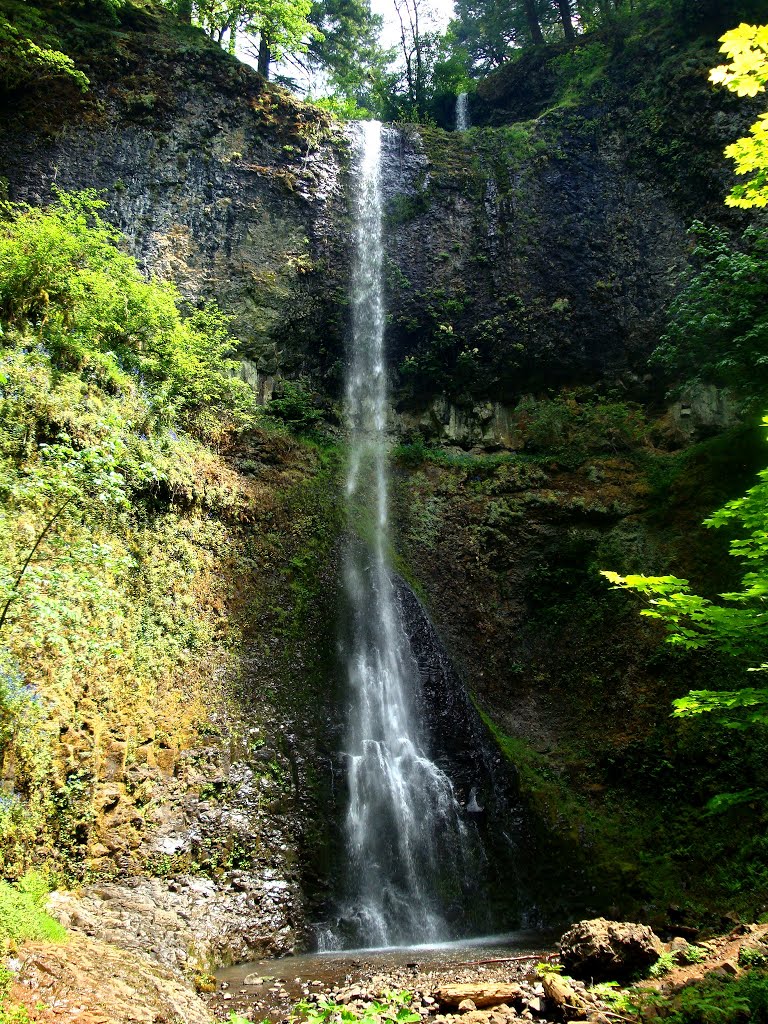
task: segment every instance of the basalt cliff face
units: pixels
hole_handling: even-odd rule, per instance
[[[727,580],[722,545],[696,532],[701,517],[748,482],[760,457],[752,434],[688,449],[691,440],[733,425],[719,396],[695,395],[685,422],[677,406],[651,426],[628,400],[657,401],[660,392],[646,364],[687,256],[686,226],[695,212],[720,217],[724,170],[718,153],[751,117],[706,84],[712,41],[691,43],[677,75],[661,42],[652,37],[636,42],[599,40],[499,74],[471,100],[477,128],[468,135],[410,125],[387,131],[384,173],[390,368],[394,385],[393,428],[405,442],[396,459],[397,566],[429,610],[443,646],[421,643],[426,698],[435,704],[439,745],[456,750],[459,784],[468,789],[482,748],[483,808],[500,807],[519,828],[520,876],[504,906],[525,904],[531,921],[617,906],[659,918],[691,886],[691,867],[662,861],[690,821],[692,764],[700,766],[694,803],[723,782],[717,740],[702,730],[679,741],[666,721],[668,702],[709,670],[702,662],[679,663],[658,652],[659,635],[602,584],[596,570],[661,570],[673,560],[713,581]],[[342,699],[335,653],[339,566],[337,411],[348,319],[350,150],[353,131],[272,86],[196,34],[136,11],[81,55],[93,88],[84,98],[67,88],[6,98],[0,161],[10,200],[46,204],[52,189],[101,189],[107,212],[147,272],[176,281],[191,303],[212,297],[232,316],[245,376],[267,402],[279,378],[302,378],[332,428],[327,448],[266,438],[227,455],[229,476],[194,480],[177,511],[204,555],[212,585],[202,596],[222,625],[237,621],[243,640],[227,670],[211,669],[198,730],[176,731],[159,710],[154,732],[76,692],[60,713],[62,773],[76,759],[93,758],[91,785],[82,803],[77,855],[101,880],[78,897],[56,896],[61,918],[96,938],[145,949],[166,966],[179,970],[296,949],[312,940],[308,922],[322,914],[339,851]],[[574,389],[613,388],[612,413],[599,415]],[[743,457],[728,476],[720,472],[728,443],[742,444]],[[417,636],[428,629],[412,595],[406,597]],[[647,802],[661,790],[669,800],[651,821]],[[482,827],[499,835],[506,826],[487,811]],[[224,512],[216,496],[227,488],[238,497]],[[545,401],[542,393],[563,386],[571,397]]]
[[[471,106],[479,127],[469,134],[413,126],[387,132],[385,168],[390,325],[388,347],[401,402],[411,415],[429,410],[451,436],[444,398],[463,412],[487,401],[511,404],[535,388],[611,382],[646,397],[653,389],[644,363],[663,326],[663,311],[687,258],[686,228],[693,214],[725,217],[720,202],[726,174],[721,148],[749,122],[751,111],[711,89],[705,77],[715,51],[700,40],[672,58],[666,36],[639,39],[585,39],[573,53],[558,47],[506,69],[484,82]],[[6,100],[2,169],[11,199],[45,203],[56,188],[103,190],[109,215],[147,271],[176,280],[190,300],[213,296],[234,318],[247,373],[268,394],[274,376],[309,374],[322,393],[338,395],[344,351],[349,263],[348,168],[351,130],[273,87],[199,36],[135,11],[131,23],[100,36],[80,60],[94,82],[86,98],[67,90]]]

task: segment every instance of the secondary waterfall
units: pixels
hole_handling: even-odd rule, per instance
[[[465,131],[470,128],[470,123],[468,105],[468,93],[462,92],[457,95],[456,103],[455,128],[458,131]]]
[[[351,699],[345,745],[349,796],[345,823],[346,865],[344,896],[337,924],[323,945],[378,946],[435,941],[451,938],[444,908],[461,906],[461,892],[471,868],[465,862],[467,830],[449,778],[428,756],[425,732],[419,713],[420,679],[416,661],[403,625],[389,560],[387,398],[383,270],[381,156],[384,129],[377,121],[362,124],[354,184],[355,252],[352,283],[352,338],[346,390],[346,413],[350,434],[350,457],[346,488],[351,536],[346,554],[345,579],[351,618],[345,655]]]

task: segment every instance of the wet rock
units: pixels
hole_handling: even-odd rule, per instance
[[[266,955],[283,955],[294,951],[298,936],[291,920],[302,903],[295,883],[275,890],[275,882],[266,881],[259,874],[251,874],[248,886],[241,884],[236,888],[222,879],[214,880],[182,875],[172,880],[145,877],[83,888],[80,893],[56,892],[49,899],[48,910],[67,927],[123,948],[143,950],[164,965],[184,972],[192,960],[247,961]]]
[[[648,926],[625,922],[608,921],[604,917],[580,922],[567,931],[560,940],[560,957],[566,972],[576,977],[600,980],[622,980],[646,970],[656,962],[664,949],[662,942]]]

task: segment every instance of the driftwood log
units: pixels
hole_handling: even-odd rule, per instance
[[[441,987],[436,993],[437,998],[441,1004],[457,1008],[461,1002],[467,999],[472,1001],[477,1008],[493,1006],[511,1002],[523,996],[523,991],[520,985],[512,983],[497,983],[479,984],[472,984],[452,985]]]
[[[554,974],[545,974],[542,979],[542,983],[547,999],[557,1005],[565,1017],[571,1019],[584,1019],[587,1015],[587,1005],[585,1000],[570,986],[566,980]]]

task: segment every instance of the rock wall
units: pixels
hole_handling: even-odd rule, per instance
[[[646,397],[654,390],[645,362],[663,327],[663,311],[687,259],[686,227],[695,213],[739,223],[739,214],[726,215],[720,201],[727,177],[721,148],[750,122],[752,110],[706,82],[706,70],[715,57],[714,39],[683,42],[672,57],[659,39],[621,39],[583,38],[573,54],[555,46],[490,76],[472,102],[479,128],[460,133],[415,126],[386,131],[384,150],[390,360],[400,406],[411,415],[445,398],[466,410],[481,402],[514,402],[525,392],[564,385],[613,384]],[[275,376],[309,374],[322,394],[339,394],[344,356],[349,258],[350,133],[317,109],[301,104],[207,42],[199,32],[134,11],[131,24],[78,56],[94,83],[85,99],[70,94],[5,106],[0,167],[11,199],[46,203],[51,188],[103,190],[108,216],[126,234],[129,246],[149,272],[174,279],[192,301],[213,296],[233,317],[247,376],[266,398]],[[581,65],[597,60],[597,85],[585,85]]]
[[[686,262],[692,186],[705,179],[708,210],[722,171],[698,178],[700,163],[669,156],[684,130],[705,136],[703,166],[739,128],[728,100],[712,93],[702,73],[713,57],[705,46],[685,72],[651,89],[666,54],[648,47],[629,55],[600,98],[584,92],[566,103],[558,75],[525,86],[514,71],[504,72],[474,103],[483,126],[462,135],[419,126],[387,130],[384,155],[390,357],[400,430],[461,445],[517,448],[519,396],[563,385],[610,385],[633,397],[654,394],[645,361],[663,326],[663,309]],[[135,11],[130,22],[80,56],[94,84],[85,99],[63,91],[4,106],[0,166],[10,200],[45,203],[56,187],[102,189],[109,217],[148,271],[175,280],[191,303],[213,297],[233,317],[246,377],[267,400],[276,377],[308,374],[325,400],[338,395],[343,369],[349,261],[350,136],[322,113],[298,103],[191,31]],[[662,568],[669,544],[659,540],[648,482],[624,450],[563,467],[556,458],[453,468],[427,461],[402,470],[398,509],[404,567],[420,586],[446,649],[480,705],[507,738],[525,742],[529,791],[537,785],[554,806],[534,809],[547,822],[551,859],[542,865],[543,917],[569,914],[562,899],[582,865],[556,873],[579,842],[582,818],[565,815],[542,757],[566,755],[563,787],[620,789],[611,765],[644,758],[660,704],[687,687],[667,664],[660,679],[653,664],[655,641],[639,628],[625,600],[613,614],[585,578],[598,556],[607,569]],[[231,590],[261,594],[232,716],[214,743],[197,742],[187,754],[158,740],[147,763],[125,767],[125,731],[105,737],[98,823],[87,852],[97,870],[116,870],[121,882],[86,890],[82,903],[61,902],[60,910],[100,937],[163,947],[157,957],[178,967],[191,934],[201,961],[290,951],[306,937],[306,919],[328,898],[336,840],[324,814],[335,805],[333,755],[339,740],[332,661],[334,562],[326,550],[323,584],[328,600],[313,617],[307,615],[303,549],[274,550],[273,532],[306,528],[303,507],[276,515],[271,505],[262,517],[251,510],[244,520],[264,540],[257,557],[270,569],[231,573]],[[622,889],[639,903],[645,896],[637,859],[628,855],[613,870],[602,904]],[[313,458],[287,459],[285,478],[265,485],[279,491],[319,471]],[[71,756],[96,742],[72,712]],[[268,475],[273,453],[266,444],[241,472]],[[339,526],[327,509],[307,527],[327,537]],[[682,517],[681,534],[711,507],[699,498]],[[605,740],[597,754],[588,749],[591,715]],[[691,88],[678,118],[666,117],[675,94]],[[158,795],[139,808],[132,794],[147,783]],[[147,857],[155,876],[127,882]],[[279,610],[291,601],[298,626],[287,628]],[[293,556],[298,565],[288,586],[280,567]],[[307,622],[320,624],[321,658]],[[654,134],[646,123],[648,110],[665,127]],[[245,867],[237,858],[250,839]]]
[[[191,301],[213,298],[230,314],[251,376],[273,377],[278,370],[293,375],[310,372],[320,381],[338,357],[340,304],[333,281],[347,279],[344,255],[330,253],[330,223],[346,218],[339,173],[346,162],[347,144],[343,129],[320,111],[295,102],[287,92],[267,86],[255,72],[226,55],[199,32],[143,15],[139,27],[81,55],[93,85],[86,97],[63,95],[41,126],[35,96],[21,106],[3,106],[1,171],[11,200],[36,204],[50,202],[52,186],[65,190],[96,189],[107,203],[106,216],[125,234],[130,250],[150,274],[175,281]],[[330,347],[322,340],[328,332],[335,338]]]

